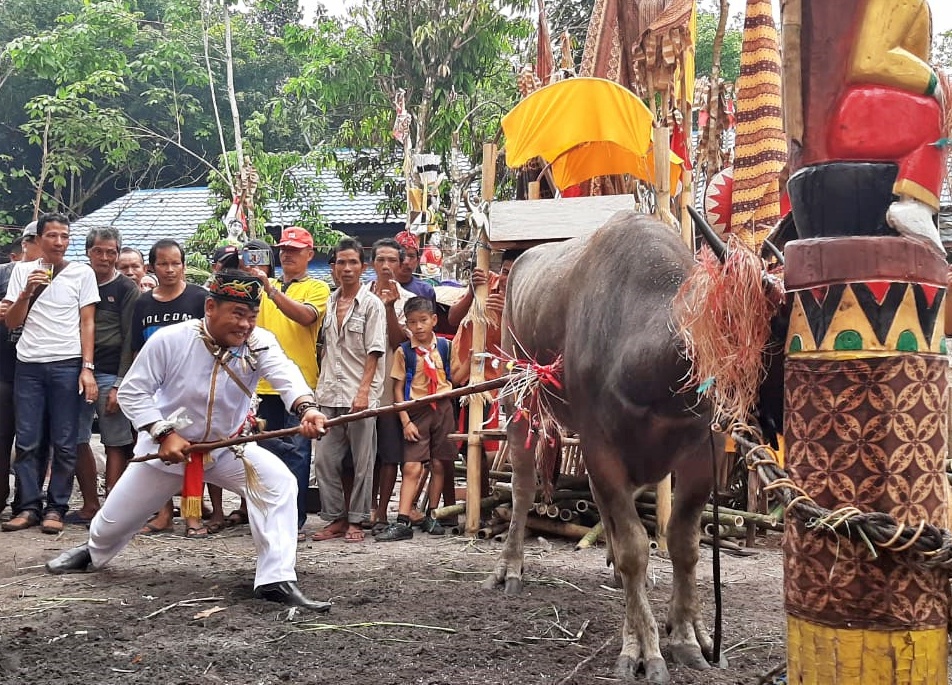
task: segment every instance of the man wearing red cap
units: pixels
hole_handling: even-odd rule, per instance
[[[318,364],[316,356],[317,339],[326,311],[330,290],[326,283],[308,275],[308,264],[314,255],[313,238],[306,229],[292,226],[284,229],[278,244],[282,275],[280,279],[268,277],[264,270],[254,267],[246,267],[249,272],[259,278],[264,290],[257,321],[257,326],[273,333],[287,356],[299,368],[311,390],[316,387],[318,376]],[[306,520],[306,498],[309,482],[312,447],[310,439],[302,435],[292,437],[294,450],[280,456],[295,476],[298,484],[298,526],[300,531]],[[265,421],[268,431],[292,427],[299,425],[297,417],[286,410],[280,396],[267,380],[262,379],[257,386],[259,401],[257,416]],[[250,242],[245,248],[253,247]]]

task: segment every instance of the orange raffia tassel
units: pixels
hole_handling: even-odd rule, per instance
[[[185,467],[181,497],[180,511],[183,518],[201,518],[204,486],[204,466],[206,453],[190,453]]]
[[[728,250],[723,265],[706,246],[699,253],[696,266],[682,285],[673,303],[673,322],[684,347],[684,355],[691,363],[691,369],[685,383],[685,390],[695,391],[712,404],[714,423],[731,425],[746,422],[756,402],[765,372],[763,354],[770,335],[770,322],[782,299],[782,288],[774,278],[768,279],[769,288],[765,288],[762,260],[733,234],[728,237]]]

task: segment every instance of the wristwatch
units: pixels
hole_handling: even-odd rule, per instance
[[[175,430],[175,426],[171,421],[160,420],[153,423],[149,430],[149,433],[153,440],[158,443]]]
[[[95,364],[92,362],[87,361],[83,361],[82,363],[82,367],[83,369],[87,369],[93,371],[95,370]]]

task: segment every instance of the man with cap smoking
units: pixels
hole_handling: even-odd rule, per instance
[[[329,610],[330,603],[308,600],[297,587],[295,569],[297,527],[295,478],[275,456],[253,442],[236,451],[225,447],[202,455],[183,451],[192,443],[220,440],[239,434],[247,420],[255,386],[260,378],[266,378],[280,395],[286,407],[300,418],[302,434],[313,439],[323,433],[325,418],[317,409],[310,389],[297,367],[288,360],[272,333],[255,327],[261,288],[258,278],[228,268],[217,273],[206,298],[204,319],[183,322],[158,330],[147,342],[120,385],[118,397],[121,408],[140,431],[135,455],[158,454],[160,459],[131,464],[91,524],[88,544],[66,551],[45,565],[51,574],[99,569],[120,552],[158,506],[181,488],[183,512],[191,503],[199,507],[202,479],[243,495],[248,499],[248,515],[257,552],[256,597],[319,611]],[[198,502],[189,502],[197,484]]]

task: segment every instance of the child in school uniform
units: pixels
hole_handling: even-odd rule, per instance
[[[397,520],[373,539],[380,542],[410,539],[413,535],[410,519],[418,484],[424,474],[424,464],[430,462],[429,503],[426,515],[420,526],[422,531],[441,536],[445,532],[439,522],[432,517],[432,512],[439,502],[444,478],[451,473],[456,450],[448,438],[454,427],[452,400],[442,400],[398,415],[403,426],[404,448],[404,459]],[[413,297],[404,304],[404,312],[411,339],[397,347],[390,376],[394,385],[394,397],[411,400],[451,389],[450,356],[450,342],[434,334],[437,318],[432,301],[421,297]]]

